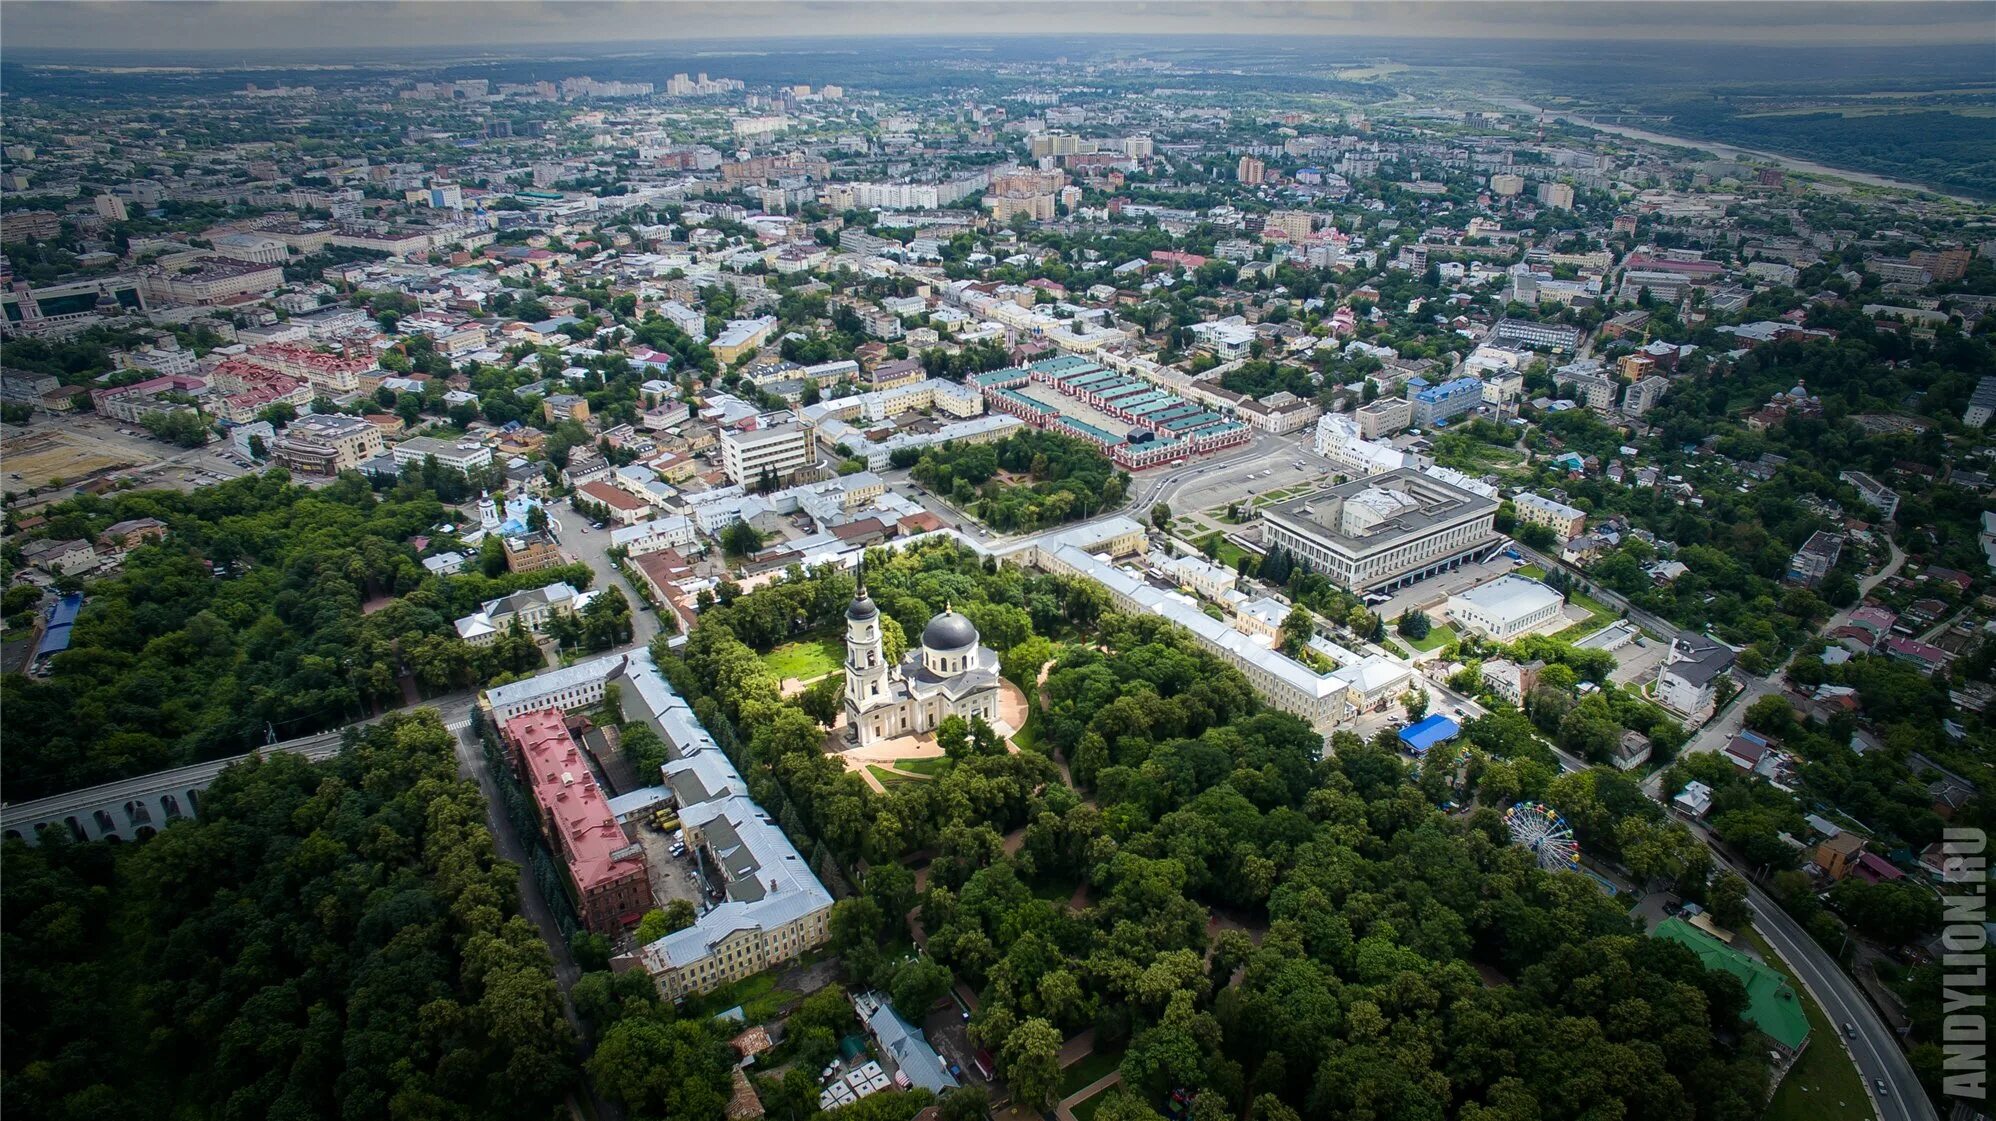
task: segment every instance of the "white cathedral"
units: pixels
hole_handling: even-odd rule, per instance
[[[968,618],[950,609],[933,617],[923,631],[919,650],[910,649],[899,665],[889,666],[884,658],[879,611],[865,589],[863,568],[855,598],[847,612],[846,711],[849,736],[861,747],[900,736],[931,732],[948,716],[981,717],[992,723],[998,719],[1000,685],[998,654],[980,644],[980,634]]]

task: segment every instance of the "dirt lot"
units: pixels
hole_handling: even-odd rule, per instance
[[[80,426],[59,427],[39,425],[24,432],[11,429],[0,443],[0,459],[4,459],[10,489],[40,488],[51,485],[56,478],[70,483],[98,472],[144,466],[157,462],[160,456],[141,441]]]

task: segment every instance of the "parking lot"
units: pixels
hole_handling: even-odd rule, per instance
[[[1610,678],[1615,684],[1637,684],[1654,679],[1657,670],[1668,654],[1668,645],[1645,636],[1612,652],[1618,663],[1616,670],[1611,673]]]
[[[941,1005],[923,1020],[922,1026],[925,1036],[942,1057],[955,1065],[961,1071],[960,1080],[964,1085],[984,1088],[993,1102],[1008,1099],[1009,1091],[996,1076],[987,1081],[981,1076],[972,1059],[978,1050],[967,1037],[965,1017],[961,1008],[954,998]]]
[[[642,845],[656,907],[674,899],[683,899],[694,904],[698,910],[702,905],[702,896],[690,856],[675,857],[671,855],[671,834],[640,824],[635,830],[638,842]]]
[[[107,476],[130,476],[144,486],[192,490],[263,469],[262,465],[240,461],[229,443],[218,441],[197,449],[182,448],[157,440],[140,427],[97,416],[42,418],[26,427],[8,426],[0,445],[7,467],[6,490],[55,502],[73,495],[79,484]]]
[[[1254,498],[1280,491],[1331,485],[1335,472],[1330,463],[1314,454],[1307,441],[1296,439],[1276,443],[1265,456],[1217,470],[1209,476],[1197,476],[1180,489],[1173,508],[1185,512],[1220,509],[1237,502],[1244,505]]]

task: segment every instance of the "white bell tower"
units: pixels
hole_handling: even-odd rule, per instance
[[[859,568],[856,595],[846,614],[847,626],[847,657],[845,665],[848,726],[856,729],[859,713],[872,705],[888,698],[890,693],[888,667],[885,660],[878,608],[869,597],[864,584],[863,559]]]

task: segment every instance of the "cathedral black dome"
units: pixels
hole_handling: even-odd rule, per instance
[[[927,624],[922,635],[922,646],[934,650],[954,650],[976,645],[979,640],[979,632],[969,619],[951,610],[937,615]]]

